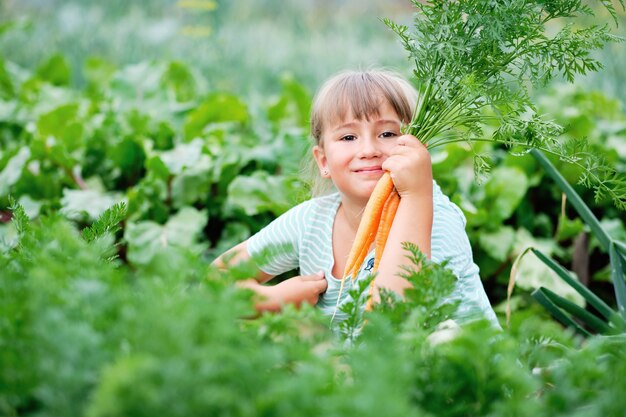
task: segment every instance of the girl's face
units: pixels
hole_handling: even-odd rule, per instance
[[[323,177],[331,178],[335,186],[343,195],[365,204],[380,177],[384,174],[381,166],[390,153],[401,133],[401,120],[391,105],[386,100],[382,101],[377,114],[370,115],[369,119],[356,119],[350,111],[344,120],[327,126],[323,130],[319,146],[314,146],[313,153]]]

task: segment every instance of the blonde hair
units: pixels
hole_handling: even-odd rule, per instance
[[[357,119],[368,119],[372,116],[377,116],[381,105],[386,101],[390,104],[403,123],[407,124],[411,121],[417,100],[418,94],[414,87],[405,79],[393,71],[377,69],[362,71],[345,71],[337,74],[326,81],[318,91],[313,100],[311,115],[311,135],[314,140],[312,146],[316,145],[323,146],[322,136],[325,128],[331,125],[344,120],[350,114]],[[320,177],[314,160],[309,160],[308,166],[305,170],[309,175],[312,196],[323,194],[329,191],[331,187],[330,182]]]

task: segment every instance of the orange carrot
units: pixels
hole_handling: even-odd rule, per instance
[[[365,209],[354,241],[352,246],[344,272],[343,280],[356,268],[358,270],[374,240],[384,205],[389,195],[393,190],[393,183],[389,174],[385,172],[376,185],[369,199]],[[364,252],[363,248],[366,248]]]
[[[379,223],[376,240],[374,264],[371,272],[373,273],[377,272],[382,256],[391,228],[400,200],[399,194],[394,189],[390,194],[385,203]],[[366,307],[366,311],[370,311],[373,304],[373,297],[375,278],[370,282],[370,289],[369,298]]]
[[[376,249],[375,260],[373,268],[373,271],[377,271],[388,236],[398,207],[400,202],[400,195],[394,190],[389,196],[384,206],[379,224],[378,231],[376,238]]]
[[[376,236],[378,230],[383,209],[388,199],[390,194],[394,193],[394,186],[389,173],[385,172],[376,185],[370,197],[366,206],[359,225],[356,236],[350,251],[341,282],[335,313],[337,311],[343,290],[346,278],[352,275],[352,281],[356,279],[359,270]]]

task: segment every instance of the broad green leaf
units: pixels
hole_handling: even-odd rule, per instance
[[[124,237],[128,244],[128,258],[132,263],[145,265],[149,263],[157,256],[167,257],[169,247],[183,247],[190,248],[195,244],[208,220],[206,211],[200,211],[190,207],[185,207],[169,219],[165,226],[152,221],[130,222],[126,226]]]
[[[77,118],[79,106],[75,103],[71,103],[62,105],[47,113],[41,115],[37,122],[37,128],[40,135],[44,138],[51,136],[62,142],[70,153],[77,149],[82,145],[83,133],[84,129],[83,125]]]
[[[545,287],[573,302],[581,306],[585,304],[585,300],[578,292],[565,282],[550,268],[538,258],[526,256],[520,261],[516,276],[516,286],[524,289],[531,290],[541,287]],[[524,229],[519,229],[517,233],[514,252],[516,256],[528,247],[537,248],[543,253],[549,256],[553,254],[559,249],[555,241],[548,239],[540,239],[532,237],[529,232]]]
[[[309,118],[311,99],[310,95],[303,85],[299,84],[292,77],[284,76],[281,81],[283,90],[280,96],[274,99],[274,102],[268,107],[268,119],[277,125],[281,126],[289,123],[298,126],[307,126]]]
[[[182,207],[186,205],[192,205],[200,201],[205,201],[210,192],[210,187],[213,175],[212,168],[212,164],[208,156],[205,155],[194,165],[187,168],[181,173],[174,177],[171,184],[171,195],[175,207]]]
[[[165,71],[162,78],[162,82],[165,87],[173,91],[176,101],[183,102],[189,101],[195,98],[197,86],[194,76],[188,67],[182,62],[171,62]]]
[[[135,138],[129,137],[125,137],[108,151],[108,156],[113,164],[120,169],[122,178],[128,178],[129,181],[135,181],[140,176],[144,166],[146,156],[143,147],[139,144]]]
[[[71,80],[71,70],[68,62],[61,54],[55,54],[49,58],[37,68],[36,73],[39,78],[48,82],[54,85],[61,86],[69,85]]]
[[[8,162],[4,168],[0,173],[0,196],[6,196],[11,186],[15,184],[20,179],[23,170],[31,155],[29,147],[22,147]]]
[[[167,180],[170,176],[170,172],[168,168],[159,156],[151,156],[146,162],[146,167],[147,171],[156,177],[163,180]]]
[[[209,156],[203,153],[203,141],[199,139],[196,139],[188,143],[179,143],[172,150],[160,152],[157,153],[164,164],[172,175],[176,175],[180,174],[185,170],[199,164],[203,166],[210,164],[210,160]]]
[[[99,57],[90,57],[85,60],[83,67],[83,72],[86,80],[92,85],[101,88],[108,84],[114,74],[116,69],[113,64]]]
[[[481,247],[493,258],[501,262],[506,260],[510,255],[514,245],[516,236],[515,230],[510,226],[500,226],[496,232],[481,232],[479,235],[479,242]]]
[[[520,169],[516,167],[499,167],[493,170],[485,186],[485,198],[483,203],[492,219],[506,220],[510,217],[518,206],[528,190],[528,180],[525,173]]]
[[[64,189],[61,201],[61,213],[70,219],[77,220],[86,220],[90,222],[94,221],[110,207],[124,200],[121,194],[115,193],[108,193],[92,190],[80,190]]]
[[[244,123],[248,121],[249,117],[247,107],[238,97],[231,94],[223,93],[211,93],[199,106],[188,115],[185,121],[184,130],[186,139],[190,140],[202,134],[206,126],[212,123],[225,122],[233,122]]]
[[[263,171],[257,171],[251,176],[240,176],[230,183],[228,188],[227,207],[242,210],[246,215],[251,216],[264,212],[270,212],[277,216],[283,213],[291,207],[290,192],[292,189],[292,180],[287,177],[281,176],[271,176]]]
[[[14,96],[15,92],[15,88],[11,76],[7,70],[5,64],[5,60],[0,56],[0,98],[6,99]]]
[[[5,224],[0,223],[0,253],[4,253],[16,247],[19,242],[19,235],[16,229],[14,222],[9,222]]]
[[[202,232],[208,220],[208,215],[206,210],[198,210],[192,207],[183,207],[175,215],[171,216],[165,226],[166,231],[168,235],[168,240],[173,244],[183,246],[191,246]]]
[[[578,218],[571,220],[565,216],[559,216],[559,221],[555,238],[559,241],[561,241],[574,238],[584,231],[586,228],[585,224]]]
[[[136,64],[127,66],[121,69],[115,73],[111,81],[111,92],[117,95],[133,100],[143,100],[153,96],[160,91],[160,80],[163,70],[163,65],[150,62],[141,62]]]

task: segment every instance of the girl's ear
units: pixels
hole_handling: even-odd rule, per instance
[[[324,178],[330,178],[327,161],[324,150],[321,146],[315,145],[312,150],[314,159],[315,159],[317,165],[321,175]]]

